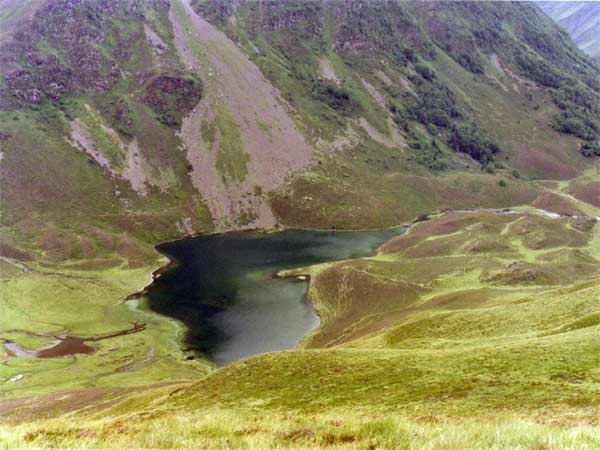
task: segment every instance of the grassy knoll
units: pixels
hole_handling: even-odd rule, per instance
[[[371,141],[369,145],[360,145],[342,150],[334,155],[323,157],[322,163],[315,170],[299,175],[291,182],[272,194],[271,203],[274,211],[283,223],[294,227],[352,229],[392,226],[409,221],[422,214],[438,210],[485,207],[504,207],[527,204],[534,200],[540,191],[529,183],[513,177],[505,169],[493,175],[481,173],[479,169],[442,173],[434,175],[417,166],[396,150],[388,149]]]
[[[597,161],[595,167],[587,169],[581,176],[570,181],[567,186],[563,186],[562,192],[570,195],[580,202],[585,203],[596,208],[595,213],[600,215],[600,165]]]
[[[395,329],[401,323],[420,333],[419,338],[453,336],[458,339],[468,336],[478,337],[476,330],[486,329],[490,336],[496,331],[510,334],[521,329],[533,331],[533,324],[523,322],[523,309],[534,317],[543,317],[547,326],[553,314],[559,314],[559,310],[553,309],[552,313],[540,314],[548,307],[542,303],[538,312],[528,298],[544,290],[597,279],[600,269],[600,262],[596,259],[595,246],[599,228],[594,219],[566,218],[550,218],[538,213],[456,212],[414,225],[409,232],[384,244],[377,256],[307,268],[312,278],[309,296],[322,318],[322,325],[306,342],[311,347],[331,347],[383,329]],[[597,305],[587,299],[586,306],[577,311],[577,300],[562,311],[561,321],[569,321],[594,312]],[[513,321],[514,327],[509,326],[506,320]]]

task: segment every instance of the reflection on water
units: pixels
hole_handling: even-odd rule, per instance
[[[155,311],[176,318],[187,326],[186,344],[189,348],[203,353],[219,364],[226,364],[242,357],[264,352],[294,348],[303,337],[318,325],[319,319],[305,299],[306,283],[288,279],[274,279],[271,275],[280,270],[333,260],[344,259],[372,254],[377,247],[390,238],[403,232],[403,228],[385,230],[357,232],[297,231],[290,230],[278,233],[232,233],[199,237],[163,244],[158,249],[178,262],[172,269],[162,274],[148,290],[147,296],[150,307]]]

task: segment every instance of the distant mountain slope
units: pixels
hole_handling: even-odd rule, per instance
[[[600,153],[595,141],[600,127],[600,72],[538,8],[526,3],[289,1],[285,2],[49,0],[22,2],[1,0],[0,126],[3,157],[0,167],[4,225],[20,228],[21,221],[35,212],[45,217],[37,226],[46,230],[50,224],[73,231],[78,224],[99,223],[115,232],[123,228],[158,240],[193,232],[285,225],[328,227],[358,227],[390,225],[447,204],[448,191],[455,206],[494,205],[531,198],[523,178],[571,178],[588,163],[580,155]],[[64,204],[78,215],[65,224]],[[37,177],[36,167],[46,167],[46,177]],[[498,185],[500,177],[511,179],[504,188]],[[456,179],[469,181],[457,188]]]
[[[582,49],[597,60],[600,61],[600,2],[592,1],[538,1],[538,5],[551,17],[559,24],[567,30],[573,39],[578,45]]]

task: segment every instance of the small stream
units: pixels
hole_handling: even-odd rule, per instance
[[[352,232],[288,230],[276,233],[242,232],[203,236],[163,244],[157,247],[160,252],[170,257],[176,263],[160,274],[145,292],[149,307],[154,311],[177,319],[185,324],[187,329],[185,340],[186,348],[205,355],[218,364],[226,364],[244,357],[260,353],[295,348],[304,336],[318,326],[319,319],[312,307],[306,300],[307,282],[291,279],[281,279],[273,276],[277,271],[324,262],[371,255],[382,243],[404,232],[404,227],[384,230]]]

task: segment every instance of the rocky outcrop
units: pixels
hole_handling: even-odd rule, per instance
[[[9,69],[5,74],[5,83],[0,96],[0,109],[8,109],[38,105],[47,100],[58,104],[66,94],[103,93],[111,89],[123,76],[124,62],[132,56],[133,44],[144,32],[145,8],[166,9],[169,3],[164,0],[154,0],[146,2],[138,0],[48,0],[39,6],[31,18],[20,26],[15,25],[13,31],[2,39],[0,64]],[[133,30],[125,33],[114,24],[118,21],[125,23]],[[154,40],[161,38],[154,33]]]
[[[162,74],[151,80],[145,87],[146,93],[143,101],[149,106],[158,114],[160,121],[169,126],[178,128],[181,124],[181,118],[192,110],[195,105],[199,102],[202,96],[202,85],[199,80]]]

